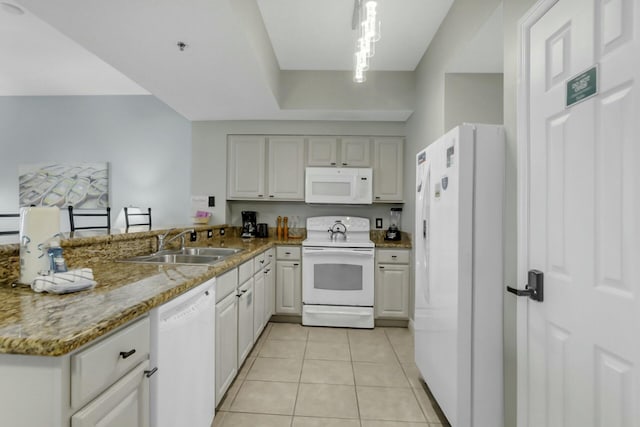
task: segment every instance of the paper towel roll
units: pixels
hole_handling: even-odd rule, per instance
[[[47,249],[46,245],[60,233],[60,211],[58,207],[23,207],[20,211],[20,273],[19,282],[23,284],[30,284],[38,275],[40,271],[49,269],[49,259],[47,255]]]

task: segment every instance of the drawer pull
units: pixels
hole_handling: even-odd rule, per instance
[[[285,252],[285,255],[291,255],[291,252]]]
[[[384,266],[379,266],[379,269],[384,269]]]
[[[294,263],[293,266],[295,267],[299,266],[299,263]]]
[[[154,369],[149,370],[145,370],[144,373],[147,378],[151,377],[151,376],[157,372],[158,368],[156,367],[152,368]]]
[[[392,255],[391,258],[395,258],[393,259],[397,258],[397,255]]]
[[[137,350],[133,349],[132,350],[125,352],[120,352],[119,355],[124,359],[125,359],[133,355],[136,351]]]
[[[265,261],[263,260],[258,261],[262,264],[264,264]]]

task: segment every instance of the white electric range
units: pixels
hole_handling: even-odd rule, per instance
[[[370,239],[370,222],[368,218],[337,216],[312,217],[307,219],[307,239],[302,242],[303,250],[302,260],[303,264],[303,274],[302,297],[303,302],[302,325],[365,328],[374,328],[374,244]]]

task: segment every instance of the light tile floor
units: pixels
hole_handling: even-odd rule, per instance
[[[213,427],[420,427],[441,427],[449,425],[425,389],[413,358],[413,336],[407,328],[376,328],[372,330],[334,328],[304,327],[297,324],[269,323],[218,408]]]

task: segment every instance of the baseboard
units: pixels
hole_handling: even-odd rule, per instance
[[[409,320],[393,319],[375,319],[375,326],[380,327],[396,327],[407,328]]]
[[[301,324],[302,322],[302,316],[300,315],[272,315],[269,321],[275,323],[294,323]]]

